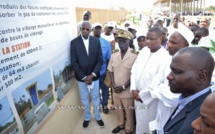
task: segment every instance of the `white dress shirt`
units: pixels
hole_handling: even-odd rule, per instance
[[[81,35],[83,41],[87,52],[88,55],[89,53],[89,35],[87,39],[86,39]]]

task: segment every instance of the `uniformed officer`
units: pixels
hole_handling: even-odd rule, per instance
[[[110,75],[112,84],[112,87],[114,92],[113,96],[114,100],[114,105],[116,106],[118,121],[117,125],[119,125],[111,132],[113,133],[117,133],[121,130],[125,128],[126,134],[130,134],[133,132],[134,126],[134,99],[132,94],[130,91],[130,77],[131,73],[130,72],[133,64],[137,57],[137,52],[128,47],[132,41],[133,40],[133,36],[129,31],[121,29],[117,32],[118,36],[118,42],[120,50],[114,50],[111,56],[111,58],[108,65],[108,70],[110,71]],[[126,117],[126,122],[125,120]]]

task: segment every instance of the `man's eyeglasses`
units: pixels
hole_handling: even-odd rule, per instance
[[[83,30],[90,31],[90,29],[86,28],[80,28]]]

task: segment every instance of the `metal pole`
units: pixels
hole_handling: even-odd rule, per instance
[[[203,14],[205,14],[205,0],[204,0],[203,5]]]
[[[192,16],[194,16],[195,3],[195,0],[193,0],[192,12]]]
[[[180,7],[181,5],[181,15],[182,17],[183,9],[183,0],[181,0]]]
[[[172,12],[171,14],[172,10],[172,0],[170,0],[170,10],[169,17],[171,17],[171,16]]]
[[[199,6],[198,8],[199,4],[199,0],[197,0],[197,11],[199,10]]]
[[[202,14],[204,15],[203,12],[202,4],[202,0],[200,0],[200,9]]]

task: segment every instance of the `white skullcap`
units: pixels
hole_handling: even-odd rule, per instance
[[[131,25],[133,23],[127,20],[123,23],[123,25],[127,24]]]
[[[108,22],[106,25],[106,27],[113,27],[114,29],[115,25],[111,22]]]
[[[179,24],[177,29],[175,29],[175,33],[177,31],[179,33],[184,37],[189,44],[191,44],[192,40],[193,42],[194,36],[194,35],[192,31],[188,28],[182,24]]]
[[[97,22],[93,24],[93,28],[96,28],[94,27],[100,26],[102,29],[102,25],[99,23]]]
[[[117,22],[116,21],[112,21],[112,23],[115,27],[117,24]]]
[[[158,18],[154,21],[159,21],[160,19],[163,23],[164,21],[164,17],[162,16]]]

